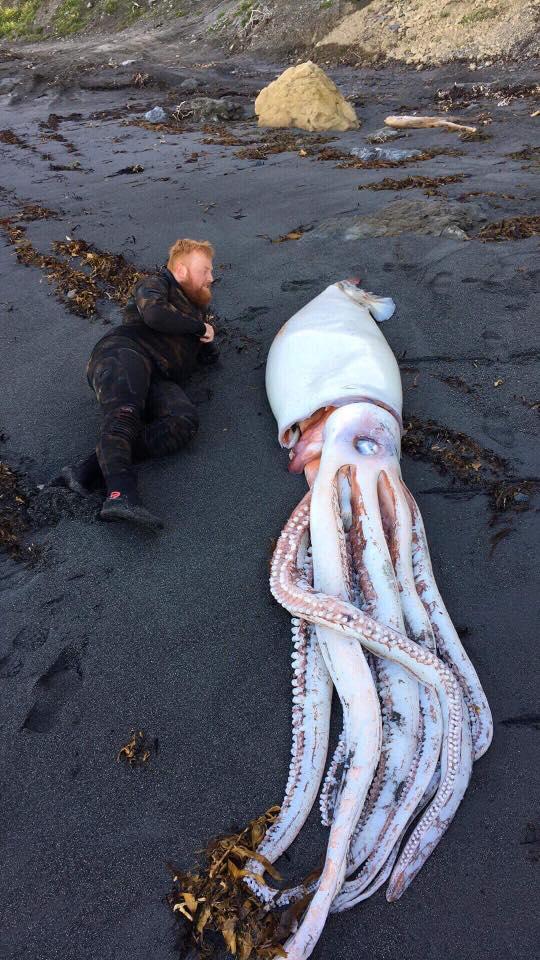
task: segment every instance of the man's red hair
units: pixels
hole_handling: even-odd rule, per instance
[[[176,240],[169,250],[169,258],[167,264],[169,270],[174,269],[176,262],[194,251],[200,251],[205,253],[211,260],[214,256],[214,247],[207,241],[199,241],[186,238]]]

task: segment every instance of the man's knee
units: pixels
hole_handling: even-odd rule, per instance
[[[177,414],[167,417],[168,431],[175,451],[186,445],[195,435],[199,426],[199,419],[197,411],[194,407],[192,410],[186,411],[181,414]]]
[[[141,412],[134,404],[122,404],[113,406],[105,411],[105,417],[102,432],[103,436],[119,438],[119,440],[131,443],[135,438],[139,432],[141,427]]]

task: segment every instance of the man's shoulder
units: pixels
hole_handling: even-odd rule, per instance
[[[144,298],[159,295],[169,296],[170,288],[170,282],[166,274],[163,270],[157,270],[142,277],[134,286],[134,293],[138,298],[142,297]]]

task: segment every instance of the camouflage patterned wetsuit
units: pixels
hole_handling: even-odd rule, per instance
[[[198,429],[197,410],[182,388],[197,362],[212,363],[218,358],[215,344],[202,344],[199,338],[204,335],[207,310],[196,306],[187,297],[167,267],[158,272],[138,282],[124,312],[123,323],[102,338],[93,349],[87,368],[88,379],[104,412],[104,421],[97,449],[98,462],[108,487],[124,489],[133,482],[131,470],[133,461],[174,453],[186,444]]]

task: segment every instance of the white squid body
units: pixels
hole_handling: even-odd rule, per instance
[[[318,794],[327,757],[332,689],[336,687],[343,709],[343,732],[329,767],[320,798],[322,817],[330,832],[324,868],[316,881],[280,891],[266,885],[262,863],[253,860],[248,868],[262,879],[246,881],[269,906],[283,906],[312,893],[301,923],[285,945],[289,960],[301,960],[311,954],[330,911],[342,911],[374,893],[388,878],[387,899],[397,899],[418,872],[453,818],[469,781],[472,764],[488,748],[492,734],[491,714],[475,671],[460,642],[435,584],[419,508],[402,481],[399,465],[402,395],[398,365],[375,321],[387,320],[395,310],[392,300],[374,296],[347,280],[332,285],[285,323],[272,344],[267,363],[266,386],[282,446],[290,448],[295,470],[304,468],[311,488],[285,525],[272,560],[271,590],[293,617],[293,735],[291,764],[281,813],[258,849],[261,855],[274,863],[298,835]],[[404,844],[404,834],[415,823]]]

